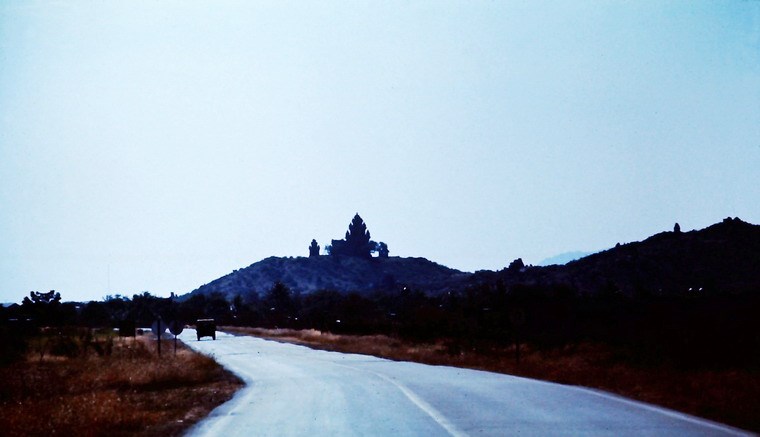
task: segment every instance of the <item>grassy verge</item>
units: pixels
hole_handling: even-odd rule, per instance
[[[155,341],[144,337],[120,339],[109,338],[92,344],[101,344],[100,348],[69,348],[80,352],[60,355],[42,351],[33,346],[26,359],[0,368],[0,432],[4,436],[56,435],[99,436],[170,436],[179,435],[208,414],[213,408],[229,399],[243,383],[215,363],[214,359],[195,353],[180,345],[175,355],[171,343],[165,340],[162,357],[155,354]]]
[[[617,351],[601,344],[582,344],[546,351],[537,350],[522,345],[520,363],[516,363],[514,347],[481,347],[477,349],[456,347],[445,341],[423,344],[406,341],[382,335],[362,336],[339,335],[313,330],[271,330],[256,328],[225,327],[224,331],[301,344],[316,348],[344,352],[366,354],[391,359],[486,370],[569,384],[596,388],[757,432],[760,431],[760,372],[756,369],[690,370],[678,369],[665,363],[656,366],[636,363],[634,359],[622,351]]]

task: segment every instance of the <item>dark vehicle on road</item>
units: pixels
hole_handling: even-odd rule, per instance
[[[202,337],[206,337],[210,336],[214,341],[216,338],[216,325],[214,319],[198,319],[196,322],[196,329],[198,342]]]

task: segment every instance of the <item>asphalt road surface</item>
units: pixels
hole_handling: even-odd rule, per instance
[[[217,361],[242,378],[247,384],[233,399],[214,410],[209,417],[189,431],[194,436],[454,436],[637,435],[667,436],[706,435],[750,435],[734,428],[598,391],[488,372],[386,360],[369,356],[322,351],[250,337],[217,333],[217,339],[205,338],[197,342],[194,330],[187,329],[178,337],[192,348],[215,357]]]

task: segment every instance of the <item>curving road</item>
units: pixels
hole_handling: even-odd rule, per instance
[[[322,351],[250,337],[218,333],[216,342],[207,337],[197,342],[194,330],[186,330],[179,338],[192,348],[215,357],[217,361],[242,378],[248,385],[189,432],[195,436],[415,436],[594,435],[657,435],[750,435],[737,429],[594,390],[481,371],[391,361],[369,356]]]

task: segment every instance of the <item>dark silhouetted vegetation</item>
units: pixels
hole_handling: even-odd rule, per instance
[[[687,369],[723,368],[733,366],[760,367],[760,317],[760,297],[755,293],[733,294],[687,294],[676,296],[663,296],[652,293],[640,293],[635,296],[625,295],[612,285],[596,295],[583,295],[571,286],[564,284],[537,285],[517,284],[508,286],[498,279],[495,283],[480,283],[434,296],[406,287],[372,293],[343,293],[325,290],[301,296],[280,283],[275,283],[262,300],[247,302],[238,296],[233,304],[227,304],[217,295],[219,311],[212,316],[238,326],[258,326],[272,328],[315,329],[341,334],[384,334],[414,341],[445,339],[457,350],[508,346],[520,341],[542,350],[566,347],[585,342],[603,343],[617,349],[642,365],[670,364]],[[210,316],[209,305],[195,305],[206,298],[195,295],[178,306],[190,314]]]
[[[98,332],[86,329],[43,332],[41,337],[32,336],[28,356],[18,362],[0,367],[0,434],[7,436],[32,436],[55,435],[82,436],[179,436],[195,423],[202,419],[215,407],[229,399],[242,384],[237,378],[222,369],[212,358],[195,353],[182,347],[174,354],[157,357],[148,338],[142,337],[123,339],[115,338],[110,330]],[[97,345],[110,345],[107,355]]]

